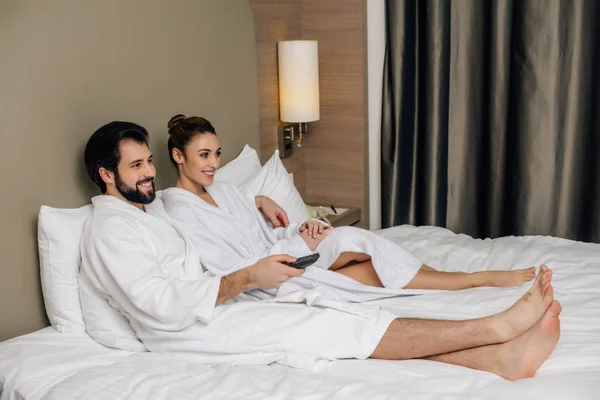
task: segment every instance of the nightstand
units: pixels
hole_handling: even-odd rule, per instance
[[[327,215],[327,219],[331,222],[332,226],[336,227],[345,226],[350,226],[355,224],[359,222],[361,218],[361,207],[348,207],[350,208],[343,207],[339,207],[340,210],[344,209],[344,212],[336,215]]]
[[[359,222],[361,218],[361,207],[350,207],[344,212],[340,214],[336,215],[332,215],[326,216],[334,227],[346,226],[350,226],[355,224]]]

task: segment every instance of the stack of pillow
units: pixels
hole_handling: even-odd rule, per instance
[[[302,198],[294,185],[293,175],[288,173],[280,159],[278,149],[262,168],[256,151],[250,147],[246,145],[238,157],[217,171],[214,180],[228,182],[239,188],[246,194],[251,197],[262,195],[269,197],[282,207],[288,215],[290,222],[300,224],[311,217]]]
[[[45,206],[41,207],[38,222],[38,244],[40,259],[41,282],[46,310],[50,323],[60,332],[87,332],[98,342],[109,347],[132,351],[144,351],[145,347],[139,340],[123,315],[110,306],[108,301],[100,302],[93,294],[93,287],[84,281],[80,292],[78,277],[81,260],[80,251],[80,240],[85,222],[92,212],[92,204],[75,209],[61,209]],[[228,182],[236,186],[250,197],[263,195],[271,198],[287,212],[290,223],[300,223],[311,217],[293,182],[293,176],[287,172],[279,157],[277,150],[263,167],[255,150],[246,145],[238,157],[217,171],[215,180]],[[103,318],[95,320],[84,320],[81,306],[82,302],[86,304],[87,309],[92,308]]]

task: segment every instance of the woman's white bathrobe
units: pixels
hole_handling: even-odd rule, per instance
[[[312,253],[299,234],[299,224],[292,224],[286,228],[271,229],[255,205],[254,200],[246,196],[230,183],[217,182],[206,188],[218,207],[214,207],[189,191],[177,188],[165,189],[161,196],[166,212],[179,223],[181,227],[190,237],[204,267],[216,275],[226,275],[253,264],[260,259],[273,254],[287,254],[298,257]],[[320,254],[319,260],[300,277],[289,280],[277,292],[278,297],[299,290],[313,290],[331,299],[345,301],[358,302],[405,294],[412,294],[421,292],[401,289],[411,280],[422,265],[421,261],[400,246],[370,231],[351,227],[340,227],[331,230],[314,251]],[[363,285],[341,274],[327,270],[342,252],[356,252],[370,255],[375,269],[385,288],[379,288]],[[256,290],[252,293],[260,297]]]
[[[202,269],[198,255],[188,238],[159,207],[153,207],[151,212],[145,212],[115,197],[103,195],[93,198],[93,212],[84,229],[81,246],[82,258],[81,272],[102,301],[107,301],[127,319],[137,335],[150,351],[173,352],[204,362],[223,361],[234,361],[238,363],[265,363],[276,362],[300,368],[312,369],[317,359],[366,358],[372,353],[395,316],[389,312],[340,302],[323,302],[317,307],[302,304],[307,298],[288,298],[288,304],[259,301],[233,301],[215,307],[220,285],[220,277]]]

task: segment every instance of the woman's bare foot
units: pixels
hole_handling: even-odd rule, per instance
[[[474,273],[474,278],[478,282],[477,286],[502,287],[508,287],[519,286],[533,279],[535,276],[536,267],[531,267],[531,268],[509,271],[483,271]]]
[[[547,266],[541,265],[539,274],[528,292],[511,307],[507,310],[490,317],[495,320],[500,336],[501,342],[505,342],[511,340],[520,335],[536,323],[544,314],[554,299],[553,294],[553,289],[551,284],[552,272]]]
[[[557,301],[553,301],[538,323],[523,334],[515,339],[498,346],[498,368],[495,373],[509,380],[514,381],[520,379],[533,377],[537,371],[553,350],[560,336],[560,326],[559,315],[562,310],[561,304]]]

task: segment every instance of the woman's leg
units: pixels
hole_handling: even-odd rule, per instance
[[[513,286],[517,286],[529,281],[535,277],[535,267],[520,270],[508,271],[484,271],[472,273],[456,272],[443,272],[437,271],[424,264],[414,277],[404,288],[409,289],[426,289],[449,290],[457,290],[482,286],[508,287]],[[377,287],[383,287],[381,282],[374,268],[371,260],[370,260],[335,270],[336,272],[349,277],[365,285]]]
[[[375,270],[371,261],[371,260],[356,264],[335,270],[338,273],[344,275],[353,279],[365,285],[377,287],[384,287],[380,280]]]
[[[439,272],[426,265],[422,265],[421,269],[409,284],[404,288],[415,289],[446,289],[450,290],[467,288],[469,283],[465,276],[470,274],[458,273],[451,273]],[[368,261],[345,267],[335,269],[336,272],[349,277],[365,285],[379,287],[384,287],[375,270],[371,261]]]
[[[529,281],[535,277],[535,267],[525,269],[510,271],[484,271],[472,273],[454,272],[444,272],[422,268],[415,276],[404,288],[411,289],[428,289],[457,290],[475,287],[487,286],[496,287],[505,287],[518,286]]]
[[[510,271],[484,271],[472,273],[456,272],[444,272],[438,271],[426,265],[422,265],[420,269],[414,277],[404,288],[411,289],[423,289],[456,290],[482,286],[503,287],[519,286],[535,277],[535,267],[526,269]],[[330,267],[329,270],[335,271],[366,285],[379,287],[383,286],[373,266],[370,255],[363,253],[343,252]]]
[[[357,264],[365,262],[370,260],[372,258],[367,254],[363,253],[347,252],[342,252],[336,260],[329,268],[329,270],[335,271],[348,266],[349,263],[354,262]]]

